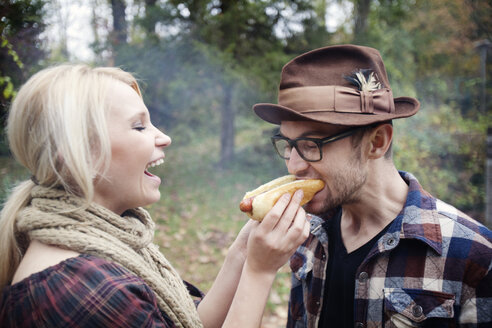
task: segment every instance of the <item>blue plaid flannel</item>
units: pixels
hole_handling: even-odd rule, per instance
[[[356,276],[354,302],[354,327],[365,327],[492,327],[492,231],[453,207],[433,197],[424,191],[414,176],[405,172],[399,172],[409,185],[409,191],[404,208],[391,224],[388,230],[378,241],[358,269]],[[321,218],[314,217],[311,221],[311,235],[292,257],[290,263],[292,271],[292,286],[289,304],[289,315],[287,327],[317,327],[322,307],[325,275],[328,258],[328,238]]]

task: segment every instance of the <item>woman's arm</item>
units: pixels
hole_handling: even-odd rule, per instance
[[[223,265],[218,274],[212,286],[198,306],[198,312],[204,327],[221,327],[228,311],[240,280],[241,274],[246,257],[247,250],[246,246],[249,234],[254,223],[250,219],[241,230],[236,239],[229,249]]]
[[[198,311],[205,327],[259,327],[271,287],[278,269],[285,264],[296,249],[307,237],[309,233],[309,224],[306,220],[304,211],[299,205],[302,198],[302,191],[298,191],[291,200],[289,195],[284,195],[277,203],[261,223],[256,221],[250,221],[242,230],[231,250],[212,288],[200,305]],[[247,253],[246,262],[244,254],[245,248]]]

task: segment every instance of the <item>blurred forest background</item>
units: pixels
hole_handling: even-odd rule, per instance
[[[491,72],[492,3],[488,0],[183,0],[1,0],[0,7],[0,171],[1,176],[0,197],[3,201],[12,185],[30,175],[12,161],[4,135],[4,126],[9,104],[21,84],[34,73],[44,67],[64,62],[84,62],[92,65],[117,66],[134,73],[141,80],[144,98],[154,122],[173,138],[173,144],[167,151],[167,164],[154,170],[163,178],[161,202],[148,207],[159,225],[157,242],[184,277],[207,291],[229,246],[245,219],[236,207],[245,191],[267,180],[286,173],[283,162],[275,157],[268,138],[276,129],[254,116],[250,108],[256,102],[275,102],[280,70],[286,62],[303,52],[327,45],[350,43],[372,46],[381,51],[395,96],[412,96],[421,100],[421,112],[409,119],[396,121],[395,161],[398,168],[412,172],[431,193],[484,222],[486,202],[485,174],[487,129],[491,121],[492,76]],[[283,268],[273,289],[264,322],[265,327],[283,326],[289,285],[289,268]]]

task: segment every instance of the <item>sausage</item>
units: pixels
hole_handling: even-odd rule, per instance
[[[252,212],[253,207],[252,206],[254,197],[250,197],[245,199],[244,199],[240,202],[239,207],[242,212]]]

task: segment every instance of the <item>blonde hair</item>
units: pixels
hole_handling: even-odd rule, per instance
[[[0,214],[0,290],[10,282],[30,241],[15,238],[15,223],[18,213],[31,202],[30,192],[36,183],[53,188],[62,188],[68,193],[80,196],[90,203],[94,195],[93,182],[95,177],[106,172],[110,161],[111,151],[106,120],[106,116],[109,105],[107,98],[108,89],[111,84],[120,81],[130,86],[141,96],[137,82],[132,75],[117,68],[94,68],[84,65],[70,65],[66,64],[45,69],[32,76],[20,89],[10,108],[7,124],[7,133],[10,149],[16,160],[30,171],[34,178],[20,183],[13,189]]]

